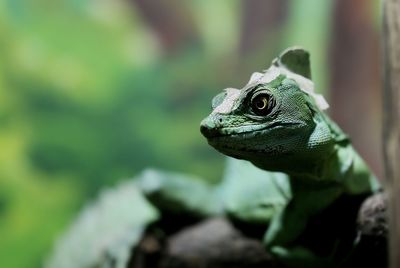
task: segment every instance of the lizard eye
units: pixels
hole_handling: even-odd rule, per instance
[[[272,98],[269,94],[262,93],[254,96],[251,100],[251,104],[252,110],[256,115],[263,116],[268,115],[271,111],[274,105],[274,102]]]

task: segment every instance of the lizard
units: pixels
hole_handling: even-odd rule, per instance
[[[227,156],[248,161],[258,168],[265,171],[265,180],[274,179],[277,173],[283,173],[290,188],[291,196],[287,204],[273,216],[269,227],[263,239],[265,247],[289,266],[300,267],[328,267],[328,262],[318,261],[314,251],[299,241],[304,233],[310,233],[312,219],[318,223],[318,216],[333,207],[337,208],[335,217],[330,217],[331,221],[340,221],[340,214],[345,211],[356,215],[360,202],[370,194],[379,190],[379,184],[375,176],[352,146],[350,139],[325,112],[329,106],[322,95],[316,93],[311,78],[310,57],[307,51],[299,47],[292,47],[281,53],[264,72],[257,72],[252,75],[249,82],[241,89],[227,88],[212,99],[212,113],[201,122],[200,131],[206,137],[209,144],[218,151]],[[335,254],[336,241],[333,237],[330,254]],[[353,200],[358,205],[350,206]],[[304,266],[298,266],[303,260]],[[240,180],[247,180],[246,175]],[[314,250],[319,247],[314,245]]]
[[[85,210],[60,243],[46,267],[64,267],[59,263],[72,263],[76,267],[93,267],[101,263],[105,267],[117,262],[122,268],[128,260],[127,253],[136,246],[145,229],[155,224],[167,232],[174,232],[171,226],[176,229],[209,217],[227,216],[243,232],[261,239],[268,250],[288,267],[341,267],[357,238],[352,232],[344,232],[346,226],[351,230],[360,204],[366,197],[380,188],[375,177],[352,146],[349,138],[324,112],[328,105],[321,95],[315,94],[311,76],[309,54],[303,49],[294,46],[280,54],[272,63],[271,67],[262,73],[254,73],[247,84],[241,89],[228,88],[212,99],[212,113],[201,122],[200,130],[211,146],[227,156],[227,163],[222,181],[216,185],[209,185],[202,179],[192,175],[148,169],[127,184],[101,195],[96,202]],[[90,237],[83,235],[92,222],[111,222],[115,224],[99,225],[101,234]],[[75,245],[97,245],[100,239],[102,246],[90,254],[77,250]],[[340,242],[340,235],[347,237],[346,243]],[[320,252],[321,241],[327,250]]]

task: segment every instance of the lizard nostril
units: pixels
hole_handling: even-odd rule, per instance
[[[221,129],[225,120],[221,116],[217,115],[212,115],[203,120],[200,125],[200,132],[207,138],[211,138],[222,135],[221,134]]]
[[[201,124],[200,127],[200,132],[207,138],[211,138],[219,135],[219,131],[215,126],[211,126],[206,124]]]
[[[200,131],[205,137],[208,131],[208,127],[202,124],[200,127]]]

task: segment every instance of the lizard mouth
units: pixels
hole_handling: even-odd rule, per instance
[[[287,155],[288,153],[282,145],[275,145],[271,146],[268,142],[261,142],[264,140],[268,139],[269,134],[265,132],[268,132],[272,130],[285,129],[291,128],[292,130],[300,128],[305,125],[299,122],[283,123],[278,122],[267,125],[255,126],[228,128],[214,128],[211,133],[206,130],[202,130],[203,135],[206,137],[209,144],[218,151],[226,155],[239,159],[248,159],[252,158],[256,155],[264,156],[267,155],[272,157],[282,155]],[[254,140],[254,146],[251,145],[251,140]]]
[[[253,125],[237,127],[217,128],[212,128],[202,124],[200,127],[200,131],[209,141],[227,138],[237,138],[235,137],[248,138],[258,136],[260,136],[265,130],[269,130],[288,127],[293,128],[301,127],[302,123],[295,122],[285,123],[280,122],[276,122],[268,125],[255,126]]]
[[[231,127],[227,128],[210,128],[204,125],[200,125],[200,131],[207,139],[220,138],[218,137],[240,136],[245,135],[249,133],[255,133],[264,130],[268,127],[264,126],[260,128],[255,128],[253,127],[248,129],[246,128]]]
[[[261,147],[255,148],[250,147],[246,147],[245,144],[235,146],[235,144],[227,144],[223,142],[209,141],[208,143],[218,151],[221,153],[234,158],[248,160],[252,159],[256,156],[264,156],[275,157],[284,155],[288,155],[290,154],[282,145]]]

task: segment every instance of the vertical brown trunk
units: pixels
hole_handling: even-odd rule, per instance
[[[384,3],[384,61],[384,116],[384,143],[386,176],[386,190],[388,194],[389,208],[389,222],[390,232],[389,239],[390,267],[395,268],[400,267],[400,121],[400,28],[400,0],[386,0]]]
[[[268,44],[268,36],[282,26],[285,19],[286,19],[288,7],[288,0],[271,0],[267,1],[251,0],[242,0],[242,11],[243,15],[242,24],[240,46],[240,52],[242,55],[253,50],[261,47],[265,47],[265,44]]]
[[[336,0],[334,8],[333,33],[330,53],[331,79],[331,98],[332,116],[335,120],[350,136],[355,147],[361,154],[379,177],[382,177],[383,173],[380,138],[381,130],[381,103],[379,59],[379,36],[372,24],[373,6],[371,1],[359,0]]]
[[[239,45],[239,49],[237,65],[235,65],[235,72],[240,74],[241,80],[248,79],[249,72],[257,70],[260,71],[269,65],[270,61],[278,53],[283,49],[280,45],[282,29],[288,17],[289,0],[270,0],[266,1],[254,0],[241,0],[241,27]]]
[[[152,27],[157,34],[164,48],[167,53],[172,53],[177,51],[188,44],[194,44],[199,42],[197,29],[195,28],[195,24],[189,10],[186,5],[186,1],[182,0],[171,0],[167,1],[151,0],[128,0],[132,2],[142,15],[144,20]]]

